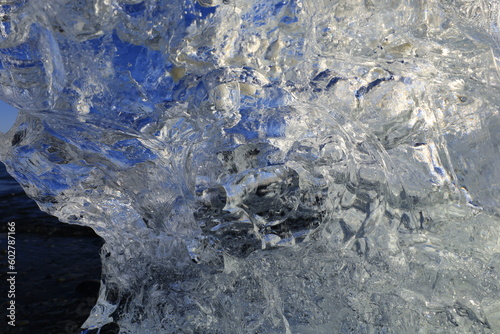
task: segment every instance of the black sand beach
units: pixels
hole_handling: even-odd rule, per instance
[[[3,164],[0,164],[0,267],[2,279],[1,289],[2,311],[2,320],[0,324],[0,333],[26,333],[71,334],[80,332],[80,327],[88,316],[96,300],[99,289],[100,270],[99,250],[103,241],[89,228],[60,223],[57,219],[40,211],[35,202],[26,196],[20,186],[8,175]],[[15,327],[8,325],[7,309],[9,305],[8,290],[7,235],[8,222],[15,222],[15,249],[16,253],[15,298]]]

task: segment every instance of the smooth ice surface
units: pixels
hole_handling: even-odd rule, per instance
[[[9,105],[0,100],[0,132],[6,133],[14,124],[17,117],[18,111]]]
[[[500,7],[497,2],[467,1],[188,0],[142,1],[138,0],[30,1],[1,1],[0,44],[0,99],[22,110],[14,127],[1,137],[0,156],[11,173],[44,210],[69,223],[91,226],[106,242],[102,250],[103,275],[99,301],[83,327],[93,334],[100,328],[119,328],[123,333],[500,333],[500,136]]]

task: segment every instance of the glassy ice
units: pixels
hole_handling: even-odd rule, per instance
[[[0,43],[0,99],[22,110],[12,130],[0,136],[0,159],[39,206],[64,222],[90,226],[107,241],[102,250],[103,275],[99,299],[83,328],[90,334],[113,322],[125,333],[492,333],[500,331],[500,151],[500,68],[500,6],[497,2],[392,0],[385,1],[235,0],[177,0],[151,1],[129,0],[42,1],[10,0],[1,2]]]

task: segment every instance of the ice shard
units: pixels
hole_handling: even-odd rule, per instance
[[[390,0],[385,1],[269,0],[82,0],[6,0],[0,2],[0,99],[21,109],[15,125],[1,137],[0,159],[40,207],[64,222],[92,227],[106,242],[101,252],[103,273],[98,302],[82,328],[84,333],[104,333],[110,328],[121,333],[492,333],[500,331],[500,136],[500,7],[497,2]]]

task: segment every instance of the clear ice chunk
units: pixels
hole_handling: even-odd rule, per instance
[[[120,333],[384,333],[430,332],[499,333],[500,175],[500,91],[500,5],[495,2],[452,1],[172,0],[100,0],[72,1],[8,0],[0,8],[0,99],[20,110],[16,123],[6,134],[0,134],[0,160],[40,207],[64,222],[92,227],[106,241],[101,253],[103,272],[98,302],[82,328],[88,334],[119,328]]]

